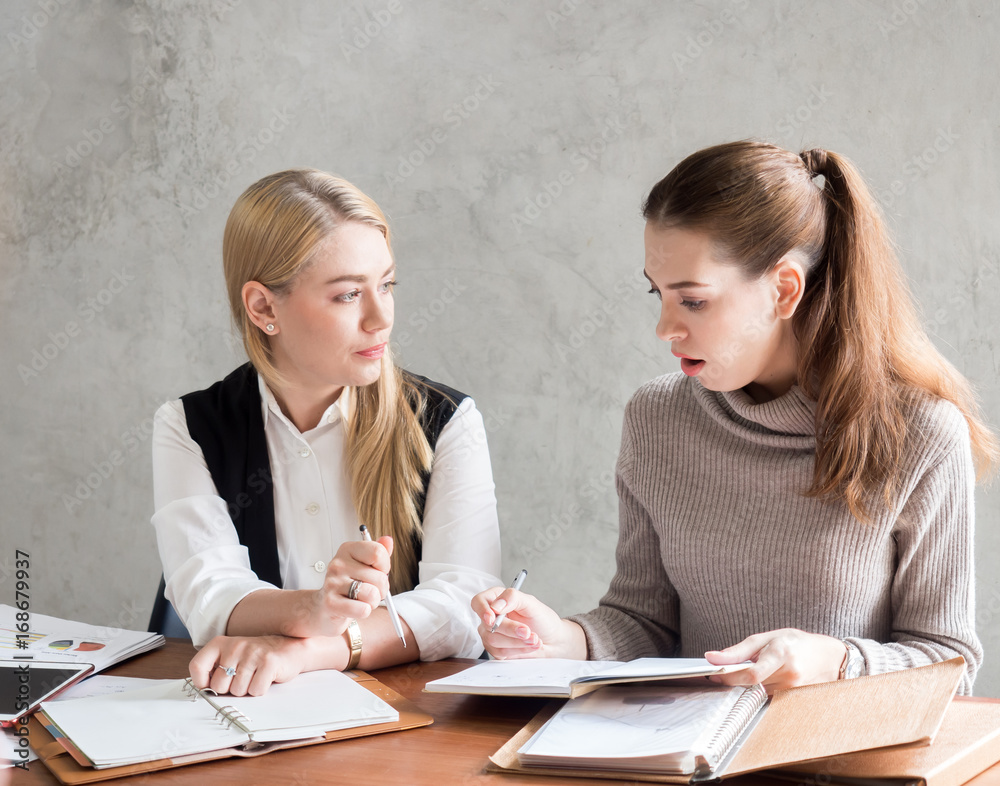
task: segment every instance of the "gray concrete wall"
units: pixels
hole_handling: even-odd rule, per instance
[[[224,220],[237,194],[261,175],[299,164],[339,172],[371,194],[391,217],[400,272],[395,338],[405,365],[471,392],[487,416],[504,532],[505,576],[527,566],[530,589],[567,614],[594,606],[612,573],[617,504],[611,480],[624,404],[640,382],[677,367],[653,332],[657,307],[641,283],[643,195],[682,156],[710,143],[757,135],[788,147],[825,146],[854,158],[881,197],[931,334],[954,363],[978,385],[988,418],[1000,417],[996,323],[1000,254],[998,147],[997,13],[992,4],[919,0],[830,2],[476,2],[228,2],[17,0],[0,10],[0,231],[3,431],[0,602],[12,603],[14,549],[30,553],[32,609],[96,622],[144,626],[160,571],[151,526],[150,431],[158,403],[215,381],[238,362],[222,288],[220,249]],[[988,655],[977,692],[1000,696],[999,495],[994,488],[978,495],[979,620]]]

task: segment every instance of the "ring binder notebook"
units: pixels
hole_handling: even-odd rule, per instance
[[[223,748],[182,756],[171,743],[170,750],[161,745],[159,758],[141,762],[96,768],[43,712],[29,719],[29,739],[45,765],[60,782],[69,786],[79,786],[109,779],[136,775],[203,762],[233,757],[246,758],[257,757],[274,751],[416,728],[432,723],[433,719],[410,702],[366,673],[356,671],[350,676],[338,674],[333,679],[339,682],[343,676],[368,693],[388,703],[399,718],[388,722],[349,726],[330,730],[321,736],[262,744],[249,751],[240,746]],[[301,675],[286,686],[302,685],[301,694],[297,700],[302,710],[311,705],[321,705],[326,699],[326,692],[303,678],[309,675]],[[206,707],[198,696],[178,691],[176,703],[191,708]],[[198,727],[198,735],[203,727],[229,734],[209,713]],[[244,710],[244,714],[256,723],[260,720],[257,710]],[[226,697],[226,704],[232,706],[231,697]],[[186,730],[189,734],[195,730],[193,726]],[[94,720],[94,716],[88,716],[92,725]]]
[[[42,704],[44,717],[74,746],[83,764],[97,768],[113,767],[226,749],[250,751],[298,740],[322,741],[330,731],[396,722],[400,714],[388,703],[341,672],[319,671],[302,674],[287,683],[273,685],[264,696],[227,697],[223,700],[210,690],[199,690],[188,680],[165,680],[155,685],[123,693]]]

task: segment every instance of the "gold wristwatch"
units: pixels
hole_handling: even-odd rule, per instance
[[[349,623],[345,633],[347,637],[350,649],[350,658],[346,670],[351,670],[356,668],[360,661],[363,641],[359,623],[353,618]]]

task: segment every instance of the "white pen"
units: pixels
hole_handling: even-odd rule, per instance
[[[522,569],[512,583],[510,589],[519,590],[525,581],[527,574],[526,569]],[[496,631],[497,628],[506,617],[506,612],[502,612],[496,619],[490,631],[491,633]]]
[[[406,647],[406,641],[399,616],[396,610],[389,590],[387,589],[385,600],[394,630],[399,637],[403,644],[404,648]],[[371,542],[372,539],[366,525],[361,525],[360,530],[365,541]]]

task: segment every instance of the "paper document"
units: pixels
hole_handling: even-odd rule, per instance
[[[725,673],[745,669],[749,663],[726,666],[716,666],[703,659],[665,658],[642,658],[630,662],[559,659],[519,659],[503,661],[485,661],[448,677],[426,683],[425,691],[475,694],[574,697],[587,693],[602,685],[631,682],[663,680]]]

